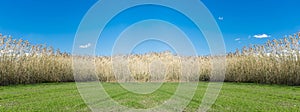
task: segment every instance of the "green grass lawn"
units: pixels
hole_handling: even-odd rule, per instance
[[[6,86],[0,86],[0,112],[5,111],[71,111],[69,112],[78,111],[90,111],[90,110],[81,98],[75,83],[45,83],[43,84],[26,85]],[[244,83],[224,83],[223,87],[217,100],[210,110],[211,111],[290,111],[300,111],[300,87],[296,87],[276,85],[264,85]],[[145,109],[146,108],[154,107],[161,104],[172,96],[177,87],[178,83],[167,83],[162,85],[161,88],[151,94],[136,94],[125,90],[116,83],[104,83],[103,85],[112,98],[120,104],[133,108]],[[195,111],[198,107],[205,92],[208,83],[204,82],[200,82],[196,93],[186,109],[186,111]]]

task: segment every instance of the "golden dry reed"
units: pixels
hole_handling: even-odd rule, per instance
[[[82,71],[78,70],[74,71],[72,68],[72,56],[66,53],[62,53],[58,50],[54,51],[53,48],[42,45],[32,45],[27,41],[21,40],[23,39],[16,40],[9,36],[4,36],[0,35],[0,85],[21,84],[52,82],[63,82],[74,81],[73,72],[80,72],[80,81],[85,81],[93,79],[97,76],[100,81],[107,82],[116,82],[119,77],[123,81],[157,82],[164,81],[176,82],[177,81],[209,81],[212,67],[211,60],[216,57],[207,56],[191,57],[174,55],[169,52],[155,53],[151,53],[140,55],[135,54],[133,55],[107,57],[103,56],[96,57],[94,58],[86,56],[74,56],[73,58],[79,59],[83,67],[87,67],[85,62],[95,60],[96,64],[96,69],[90,68],[84,68]],[[230,82],[245,82],[271,84],[300,85],[300,57],[299,52],[300,48],[299,43],[300,38],[300,33],[277,40],[268,41],[263,45],[251,45],[240,50],[237,49],[235,53],[229,53],[226,57],[226,64],[225,81]]]

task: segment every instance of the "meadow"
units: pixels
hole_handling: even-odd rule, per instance
[[[91,111],[80,97],[75,84],[76,83],[50,83],[34,84],[22,85],[0,86],[0,111],[5,111],[9,112],[18,111],[41,111],[45,112],[62,111],[66,112],[83,111],[81,112]],[[225,83],[216,102],[209,111],[219,112],[246,111],[281,111],[296,112],[300,110],[299,100],[300,102],[300,88],[296,87],[280,85],[266,85],[250,83]],[[120,87],[117,83],[102,83],[106,90],[116,102],[122,105],[132,108],[144,109],[154,107],[160,104],[170,97],[172,92],[176,89],[177,83],[166,83],[158,90],[150,94],[146,94],[142,95],[129,92]],[[194,97],[184,111],[195,111],[198,107],[205,92],[208,83],[204,82],[200,82]]]
[[[77,56],[66,53],[62,53],[59,49],[55,50],[51,46],[41,45],[33,45],[28,41],[20,39],[18,40],[14,39],[10,36],[1,36],[0,37],[0,111],[91,111],[82,99],[76,87],[75,80],[81,83],[98,80],[102,83],[105,90],[111,97],[120,104],[131,108],[144,109],[154,107],[161,104],[171,96],[176,89],[179,82],[200,82],[197,90],[190,103],[185,109],[185,111],[195,111],[198,107],[206,90],[209,81],[216,81],[213,83],[218,83],[219,79],[215,79],[211,76],[212,70],[212,60],[219,58],[218,56],[183,56],[175,55],[170,52],[122,55],[107,57],[109,56]],[[224,85],[215,103],[209,111],[300,111],[300,70],[300,56],[299,47],[300,33],[277,40],[270,40],[261,45],[250,45],[233,53],[228,53],[226,57]],[[121,87],[117,82],[119,77],[125,82],[166,82],[159,89],[152,93],[146,94],[138,94],[130,92]],[[79,68],[74,70],[73,60],[77,60]],[[95,62],[95,66],[87,65],[87,62]],[[77,74],[75,79],[73,73]]]

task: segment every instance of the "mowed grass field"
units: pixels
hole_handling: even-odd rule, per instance
[[[66,112],[83,111],[91,111],[81,98],[75,83],[44,83],[40,84],[22,85],[4,86],[0,86],[0,111],[47,111],[54,111],[58,112],[62,111]],[[217,100],[210,110],[211,111],[284,111],[295,112],[300,111],[300,86],[267,85],[248,83],[224,83],[223,87]],[[134,108],[146,108],[153,107],[160,104],[172,96],[178,85],[178,83],[166,83],[161,86],[161,88],[151,94],[136,94],[125,90],[116,83],[103,83],[103,87],[105,87],[108,94],[110,94],[113,99],[117,101],[122,105]],[[195,111],[200,104],[208,83],[206,82],[200,82],[195,95],[185,110],[188,111]]]

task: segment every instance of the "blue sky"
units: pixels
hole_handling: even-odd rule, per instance
[[[300,1],[296,0],[283,1],[265,0],[201,0],[211,12],[222,31],[225,42],[227,52],[233,51],[237,48],[247,45],[264,43],[268,39],[281,38],[286,35],[295,33],[300,31],[300,11],[298,5]],[[5,35],[11,35],[16,38],[22,38],[30,41],[36,44],[45,44],[53,46],[55,48],[59,48],[63,51],[71,52],[74,38],[77,28],[85,14],[93,4],[98,0],[17,0],[0,0],[0,32]],[[197,29],[181,15],[164,8],[156,8],[153,10],[151,6],[145,7],[138,9],[138,8],[126,11],[116,17],[107,27],[107,31],[102,34],[103,38],[99,39],[101,45],[96,45],[103,49],[97,49],[97,53],[106,55],[110,53],[110,49],[106,47],[111,45],[116,38],[117,34],[113,33],[127,27],[134,22],[143,18],[155,18],[172,21],[179,27],[188,32],[196,32]],[[171,48],[165,44],[157,42],[150,41],[146,44],[137,46],[134,52],[149,51],[160,51]],[[208,48],[202,36],[188,35],[192,39],[200,39],[201,41],[197,47],[198,54],[209,54]],[[133,17],[129,15],[138,13],[140,16]],[[171,13],[169,16],[163,15],[163,13]],[[255,38],[258,37],[264,37],[264,36],[268,38]],[[83,45],[82,47],[91,46],[89,45]],[[154,13],[144,13],[152,11]]]

